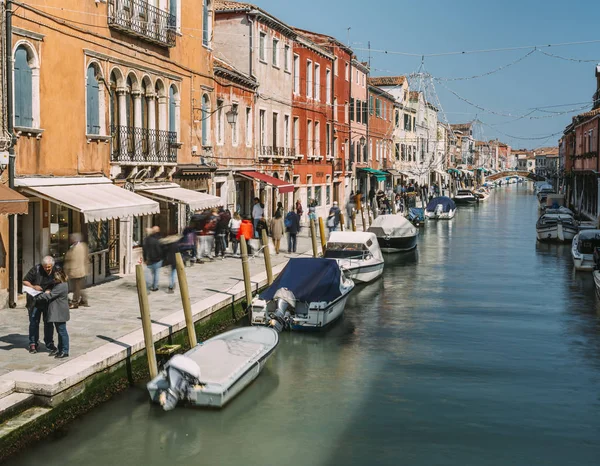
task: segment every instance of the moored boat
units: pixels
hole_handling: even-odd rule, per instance
[[[453,199],[456,205],[470,205],[478,203],[478,197],[474,195],[474,194],[471,190],[463,189],[458,190]]]
[[[472,193],[478,198],[479,202],[480,202],[484,201],[488,199],[490,195],[490,193],[489,189],[484,187],[481,187]]]
[[[444,220],[451,219],[455,216],[456,210],[456,205],[453,200],[448,197],[444,196],[440,196],[430,200],[426,207],[425,212],[425,217],[428,219],[437,219]]]
[[[536,229],[537,239],[540,241],[556,241],[561,242],[572,241],[574,237],[578,232],[578,226],[576,220],[570,215],[555,213],[544,213],[538,220],[536,224]]]
[[[600,229],[587,229],[579,232],[573,239],[571,252],[574,264],[576,270],[585,271],[592,271],[594,268],[594,249],[600,247]]]
[[[176,355],[167,363],[161,373],[147,384],[151,400],[160,404],[167,411],[173,409],[180,401],[194,406],[213,407],[222,407],[239,393],[257,377],[279,343],[278,333],[271,328],[245,327],[232,330],[212,338],[190,350],[183,355]]]
[[[413,225],[407,219],[400,215],[383,215],[376,218],[373,223],[369,228],[368,231],[375,234],[382,252],[387,253],[391,253],[408,251],[417,247],[417,240],[419,232],[417,228]]]
[[[354,281],[360,283],[369,283],[382,275],[384,266],[384,261],[376,235],[371,232],[335,231],[330,234],[326,247],[324,257],[329,259],[333,259],[337,261],[340,267],[346,271],[346,275]]]
[[[323,258],[291,258],[274,283],[252,301],[250,313],[251,325],[271,326],[280,331],[284,329],[299,330],[320,330],[330,325],[342,316],[348,296],[354,287],[354,282],[344,274],[336,260]]]
[[[424,209],[421,208],[411,207],[408,211],[407,219],[416,227],[425,226],[425,218]]]

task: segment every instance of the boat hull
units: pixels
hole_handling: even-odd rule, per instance
[[[294,318],[290,327],[292,331],[319,331],[325,329],[339,319],[343,314],[347,300],[349,296],[349,291],[337,300],[331,303],[325,309],[310,309],[306,318],[294,317]]]
[[[436,220],[449,220],[455,217],[456,210],[454,209],[448,212],[444,212],[440,214],[437,214],[434,212],[425,211],[425,216],[427,219]]]
[[[579,231],[575,228],[564,225],[559,223],[559,224],[549,226],[541,227],[536,227],[537,240],[545,242],[565,242],[572,241],[575,236]]]
[[[360,283],[368,283],[378,278],[382,275],[384,267],[384,262],[372,264],[344,265],[344,261],[340,261],[340,264],[347,272],[346,276],[350,278],[354,281]]]
[[[458,197],[457,199],[456,197],[453,199],[456,205],[473,205],[478,203],[478,199],[476,198],[462,198]]]
[[[593,276],[597,293],[600,294],[600,271],[596,270],[593,271]]]
[[[381,251],[385,253],[395,253],[408,251],[412,250],[417,247],[417,238],[418,234],[413,236],[401,237],[393,237],[385,238],[379,237],[377,238]]]

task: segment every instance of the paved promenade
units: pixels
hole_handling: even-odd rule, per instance
[[[141,324],[135,279],[135,275],[116,278],[108,282],[88,289],[90,307],[82,307],[71,311],[71,319],[68,324],[70,340],[70,357],[65,360],[58,360],[48,355],[42,343],[37,354],[28,354],[28,317],[26,308],[6,309],[0,310],[0,377],[12,371],[23,371],[43,373],[60,365],[65,364],[108,343],[118,341],[122,337],[140,329]],[[237,293],[242,280],[241,259],[227,256],[225,259],[192,266],[186,268],[192,305],[219,293],[226,293],[235,287]],[[183,308],[177,284],[175,294],[167,294],[169,267],[164,267],[161,272],[159,291],[150,293],[149,300],[152,320],[160,324],[161,319]],[[251,277],[255,277],[265,272],[263,255],[250,258]],[[298,252],[313,251],[305,227],[298,241]],[[298,256],[282,252],[278,255],[271,254],[273,266],[283,264],[290,257]],[[43,340],[43,326],[40,324],[40,340]]]

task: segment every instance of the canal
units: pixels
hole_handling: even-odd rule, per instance
[[[51,438],[31,447],[28,452],[8,461],[14,466],[42,463],[46,466],[123,464],[151,466],[205,464],[232,465],[532,465],[598,465],[600,456],[600,311],[590,274],[573,273],[568,245],[538,245],[535,240],[536,200],[529,185],[514,185],[497,189],[483,206],[461,209],[451,222],[430,222],[420,238],[418,254],[400,257],[386,264],[383,280],[356,290],[349,300],[344,319],[324,335],[284,334],[277,353],[257,381],[222,411],[180,409],[167,413],[148,403],[144,387],[131,388]]]

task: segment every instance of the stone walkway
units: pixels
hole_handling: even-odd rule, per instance
[[[141,324],[135,280],[135,275],[118,277],[108,282],[88,289],[90,307],[82,307],[71,312],[71,319],[68,324],[71,350],[69,359],[85,354],[107,343],[112,342],[129,333],[141,328]],[[40,352],[32,355],[28,353],[28,317],[26,308],[0,309],[0,376],[12,371],[45,372],[65,362],[48,356],[43,344],[40,345]],[[242,271],[240,258],[227,257],[223,259],[196,265],[186,268],[191,302],[196,303],[218,292],[224,293],[242,281]],[[151,293],[149,297],[152,319],[156,321],[182,308],[180,296],[177,286],[175,294],[167,294],[169,268],[165,267],[161,272],[159,291]],[[264,258],[260,255],[250,259],[251,277],[264,272]],[[298,240],[298,252],[312,251],[311,244],[306,227]],[[277,255],[271,254],[273,267],[286,261],[291,255],[281,253]],[[43,326],[40,324],[40,340],[43,340]]]

